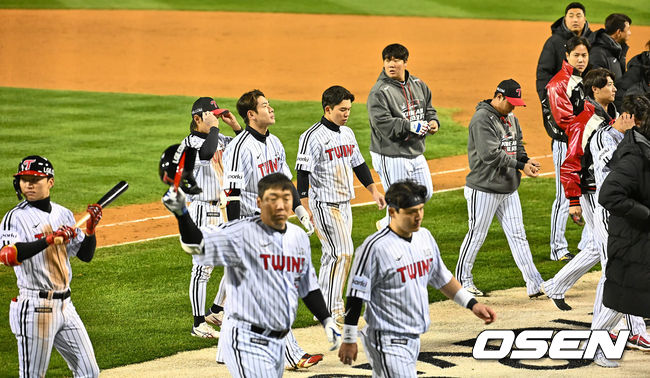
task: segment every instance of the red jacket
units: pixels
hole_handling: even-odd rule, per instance
[[[570,200],[570,206],[580,206],[579,198],[583,192],[583,188],[589,188],[589,190],[595,190],[595,182],[592,175],[584,173],[581,176],[584,167],[583,157],[591,136],[599,128],[611,123],[617,115],[613,104],[610,104],[608,108],[613,112],[609,114],[601,106],[595,103],[593,99],[587,99],[584,103],[584,110],[578,115],[574,117],[573,121],[566,130],[568,138],[568,143],[566,157],[560,168],[560,180],[564,188],[565,196]],[[589,158],[587,164],[591,165],[591,161]]]
[[[584,100],[584,93],[582,89],[582,79],[579,71],[576,70],[565,60],[562,65],[562,69],[550,80],[546,87],[551,112],[557,125],[565,132],[574,119],[576,114],[580,112],[582,104]]]

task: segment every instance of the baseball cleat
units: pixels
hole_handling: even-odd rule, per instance
[[[610,339],[611,339],[614,344],[616,343],[618,336],[615,334],[611,332],[609,332]]]
[[[650,351],[650,342],[642,336],[640,335],[636,335],[629,337],[627,341],[626,347],[639,350],[646,351]]]
[[[210,311],[205,317],[206,322],[215,326],[221,327],[223,318],[223,311],[220,312],[215,314]]]
[[[530,299],[538,298],[539,297],[545,294],[541,290],[535,293],[531,294],[528,295]]]
[[[594,358],[594,363],[599,366],[606,368],[616,368],[620,366],[617,362],[609,360],[601,353],[598,353]]]
[[[572,307],[565,302],[564,298],[560,298],[556,299],[557,298],[551,298],[553,302],[558,309],[563,311],[567,311],[572,310]]]
[[[558,261],[567,262],[571,260],[575,257],[575,255],[569,252],[557,260]]]
[[[464,287],[467,291],[475,296],[483,296],[486,295],[473,284],[472,285],[465,287]]]
[[[195,337],[204,338],[218,338],[220,334],[219,332],[215,330],[209,325],[205,322],[204,322],[199,325],[200,326],[194,327],[192,328],[191,335]]]
[[[302,368],[305,369],[315,365],[319,363],[323,358],[323,354],[311,354],[305,353],[307,354],[303,355],[299,362],[297,363],[295,368],[298,369]]]

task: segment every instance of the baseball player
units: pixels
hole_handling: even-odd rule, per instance
[[[433,189],[430,171],[426,160],[423,155],[425,148],[425,137],[437,133],[440,125],[435,109],[431,104],[431,91],[423,81],[412,75],[406,70],[409,52],[402,44],[392,44],[385,47],[382,52],[383,69],[369,94],[367,104],[371,134],[370,152],[373,166],[379,176],[385,192],[393,182],[408,179],[414,180],[427,188],[427,198],[432,197]],[[389,221],[388,215],[377,223],[378,229],[386,226]]]
[[[621,117],[612,123],[599,128],[593,135],[589,144],[590,151],[593,161],[597,190],[595,198],[598,198],[602,184],[611,170],[608,164],[614,152],[624,136],[625,131],[635,125],[639,126],[641,122],[647,115],[650,108],[650,101],[644,96],[628,96],[623,99]],[[598,202],[594,212],[594,234],[603,252],[601,256],[602,275],[598,284],[593,316],[592,329],[605,329],[612,330],[614,326],[623,316],[631,332],[627,342],[628,347],[645,351],[650,351],[650,341],[643,318],[633,315],[623,314],[605,307],[602,303],[607,259],[607,247],[609,223],[609,212]],[[618,365],[614,362],[606,360],[603,355],[599,354],[596,359],[596,363],[601,366]]]
[[[619,116],[613,103],[616,90],[609,72],[603,69],[596,69],[591,71],[585,76],[584,83],[586,96],[584,106],[584,110],[569,123],[565,131],[568,136],[568,150],[560,170],[560,180],[564,188],[565,196],[571,204],[571,211],[578,218],[583,216],[589,229],[594,230],[596,226],[595,213],[597,199],[592,156],[588,147],[593,133],[598,129],[606,126],[613,122]],[[604,244],[595,241],[579,253],[552,278],[544,283],[544,291],[560,310],[568,311],[572,309],[564,300],[565,294],[577,280],[599,261],[604,262]],[[595,316],[599,312],[600,306],[594,308]],[[591,233],[589,237],[594,238],[595,234]]]
[[[493,98],[479,102],[474,115],[469,124],[468,155],[470,172],[467,176],[464,194],[467,201],[469,220],[469,229],[460,248],[458,263],[456,267],[456,276],[462,285],[474,295],[479,296],[484,295],[474,284],[471,271],[477,254],[487,235],[490,225],[495,213],[502,226],[516,264],[522,273],[529,297],[533,298],[541,295],[540,286],[543,280],[534,264],[524,229],[521,206],[517,190],[521,177],[520,169],[529,177],[538,177],[540,164],[527,156],[522,140],[522,135],[518,120],[512,112],[516,106],[526,106],[521,97],[521,87],[514,79],[508,79],[499,83]]]
[[[345,125],[349,117],[354,95],[341,86],[332,86],[322,93],[323,117],[300,136],[298,153],[296,162],[297,186],[301,202],[313,220],[323,247],[318,281],[329,309],[338,325],[343,323],[344,304],[342,298],[344,284],[348,274],[353,252],[352,229],[352,217],[350,201],[354,196],[353,172],[370,193],[380,209],[385,207],[384,197],[376,187],[368,167],[364,161],[353,131]]]
[[[261,91],[255,90],[243,94],[238,100],[237,105],[238,112],[245,122],[246,126],[245,131],[236,136],[226,147],[223,154],[224,176],[224,187],[228,195],[227,214],[229,220],[234,220],[259,214],[260,210],[256,201],[258,195],[257,184],[264,177],[269,174],[279,172],[291,178],[291,172],[286,162],[286,155],[283,145],[277,137],[269,132],[269,127],[275,123],[275,113],[269,102]],[[285,356],[287,367],[294,368],[307,368],[319,362],[323,358],[322,354],[311,355],[305,352],[298,344],[292,332],[288,333],[287,340],[287,350]],[[301,204],[297,192],[294,187],[293,206],[294,212],[310,235],[314,229],[307,211]],[[220,285],[218,296],[225,289]],[[216,358],[220,360],[220,347]],[[225,275],[229,274],[227,269]]]
[[[576,115],[582,111],[584,100],[584,90],[582,84],[582,74],[588,68],[590,43],[584,36],[576,37],[569,38],[565,45],[565,53],[566,59],[562,64],[562,68],[550,81],[546,86],[546,99],[542,101],[542,105],[547,131],[552,130],[555,137],[552,142],[553,159],[555,168],[556,186],[556,195],[551,212],[550,259],[558,261],[570,261],[574,256],[568,249],[568,245],[565,235],[567,220],[569,213],[569,202],[566,198],[560,180],[560,168],[566,156],[567,150],[567,139],[566,130],[572,122]],[[578,248],[582,250],[594,247],[590,227],[585,227]],[[575,223],[582,225],[579,217],[572,217]]]
[[[19,199],[26,198],[4,216],[1,224],[0,239],[2,246],[0,253],[0,263],[13,267],[16,275],[19,295],[11,300],[9,317],[11,329],[17,340],[20,377],[44,377],[47,371],[53,346],[58,351],[67,363],[75,377],[98,377],[99,371],[92,345],[83,323],[70,299],[71,266],[69,259],[75,256],[85,262],[90,262],[94,255],[96,243],[95,228],[102,215],[102,208],[96,204],[87,206],[90,217],[87,222],[85,233],[69,226],[76,222],[71,211],[50,200],[50,192],[54,184],[54,170],[50,161],[43,157],[32,155],[24,158],[19,164],[18,171],[14,176],[14,188]],[[60,244],[54,242],[58,238],[62,240]]]
[[[182,145],[197,150],[193,173],[196,184],[202,189],[201,193],[187,196],[190,203],[188,207],[192,219],[199,227],[211,224],[217,225],[224,222],[220,210],[220,195],[223,183],[223,169],[222,156],[224,148],[233,138],[219,134],[219,117],[234,130],[237,135],[243,130],[232,113],[225,109],[219,108],[214,99],[207,97],[201,97],[194,102],[191,112],[190,134],[183,140]],[[218,333],[208,323],[220,325],[220,321],[215,314],[221,306],[224,298],[216,297],[214,301],[210,312],[206,318],[205,313],[206,287],[214,267],[200,265],[193,261],[189,290],[190,301],[194,318],[194,322],[191,332],[192,336],[204,338],[213,338],[218,337]]]
[[[427,285],[434,287],[461,306],[466,307],[487,324],[492,323],[497,317],[491,308],[480,303],[455,279],[442,261],[437,243],[429,231],[421,227],[428,188],[411,181],[393,183],[385,195],[391,220],[389,226],[368,237],[356,251],[348,285],[347,298],[347,311],[343,333],[343,342],[339,351],[340,360],[345,364],[350,364],[357,358],[357,325],[363,301],[367,302],[364,317],[368,325],[360,333],[366,354],[372,368],[373,377],[417,377],[416,363],[420,347],[419,335],[427,331],[430,322]]]
[[[194,224],[188,213],[182,191],[176,192],[171,188],[163,198],[164,205],[176,215],[181,236],[181,245],[186,252],[197,255],[201,265],[223,265],[227,271],[225,316],[221,330],[220,346],[224,351],[225,364],[233,377],[280,377],[283,373],[283,355],[285,339],[295,318],[298,297],[302,298],[306,306],[322,322],[329,342],[333,344],[332,350],[340,344],[340,333],[326,307],[311,260],[309,239],[305,232],[287,221],[293,200],[294,186],[287,177],[280,173],[265,175],[258,183],[257,208],[261,209],[259,215],[229,222],[220,226],[209,225],[200,229]]]

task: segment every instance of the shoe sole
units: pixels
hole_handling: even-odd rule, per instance
[[[650,352],[650,347],[646,347],[640,346],[636,344],[633,344],[629,342],[627,342],[626,347],[628,349],[632,349],[639,350],[645,352]]]

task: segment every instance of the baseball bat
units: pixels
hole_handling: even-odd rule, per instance
[[[126,181],[121,181],[113,187],[97,201],[97,204],[104,208],[111,203],[128,189],[129,185]],[[90,214],[87,213],[75,224],[74,228],[79,228],[90,218]],[[54,239],[55,244],[63,244],[63,237],[59,236]]]

